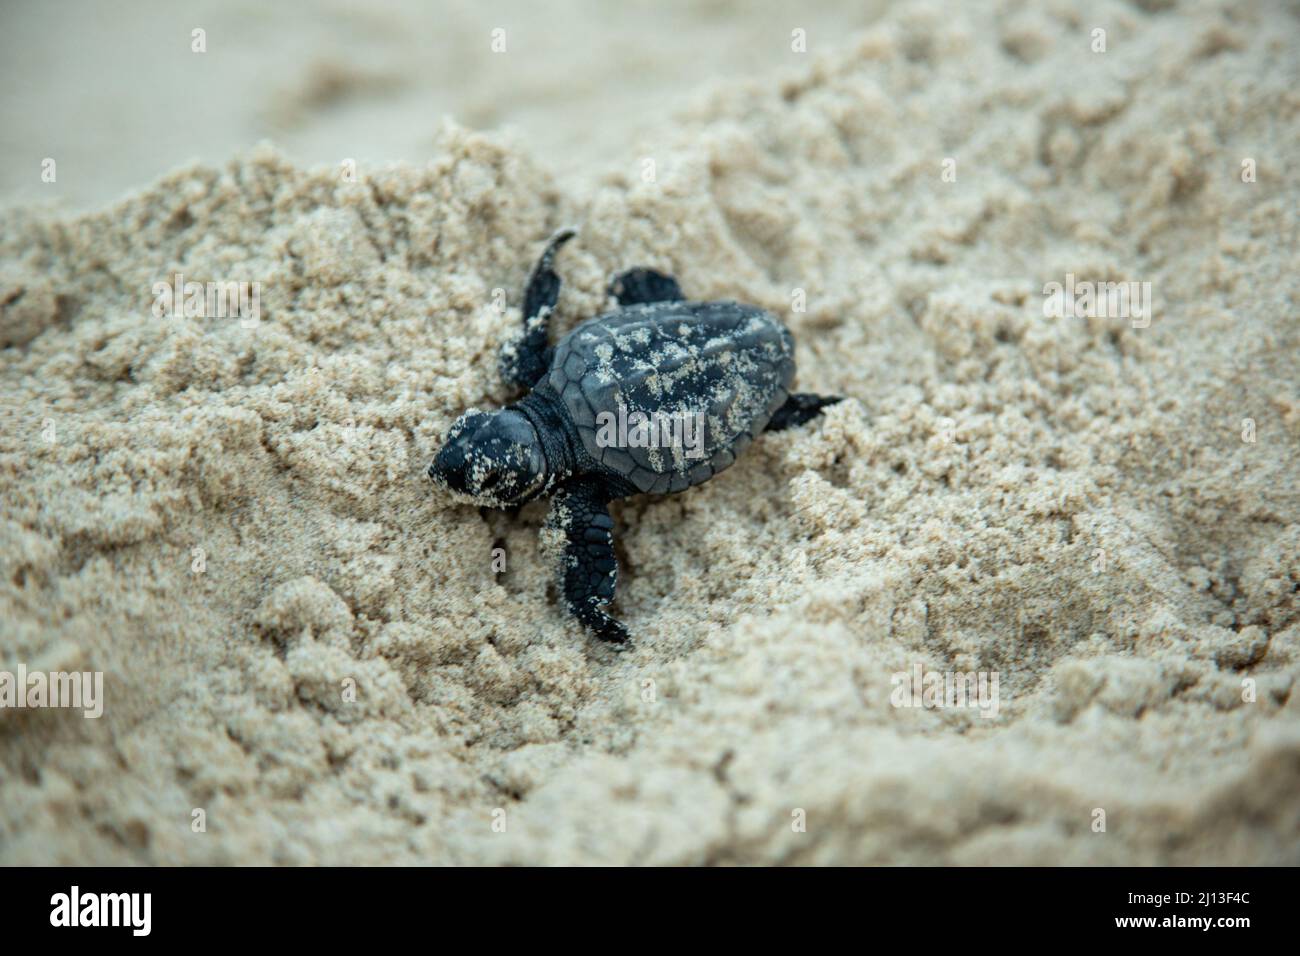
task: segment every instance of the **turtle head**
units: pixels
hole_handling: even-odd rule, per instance
[[[471,498],[478,504],[493,507],[507,507],[523,503],[538,493],[546,482],[547,465],[541,442],[533,425],[525,415],[513,408],[494,412],[468,411],[454,422],[445,442],[429,469],[430,478],[453,493]]]

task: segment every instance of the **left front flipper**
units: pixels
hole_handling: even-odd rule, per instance
[[[602,609],[613,600],[617,579],[617,562],[613,545],[613,522],[608,509],[609,496],[596,481],[577,480],[564,487],[555,495],[546,525],[548,533],[562,535],[561,568],[561,583],[568,610],[600,639],[623,644],[629,637],[627,629]]]

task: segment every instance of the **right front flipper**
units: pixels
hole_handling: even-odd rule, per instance
[[[617,579],[617,562],[613,545],[613,522],[608,510],[609,499],[596,482],[579,480],[565,487],[556,494],[547,521],[548,532],[562,536],[561,567],[561,585],[568,610],[600,639],[616,643],[626,642],[629,636],[627,629],[602,609],[613,600]]]
[[[523,309],[524,327],[522,336],[504,347],[501,358],[501,370],[508,382],[524,389],[533,388],[547,370],[551,355],[548,339],[549,320],[558,300],[561,281],[553,268],[553,260],[559,249],[577,233],[571,229],[561,229],[551,237],[529,278],[525,292]]]

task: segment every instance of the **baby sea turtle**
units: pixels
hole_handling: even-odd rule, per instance
[[[614,278],[609,290],[620,307],[579,324],[553,348],[548,345],[548,323],[558,298],[560,280],[552,266],[557,250],[576,233],[567,229],[553,234],[526,284],[523,337],[504,348],[500,364],[507,381],[530,390],[518,403],[492,413],[471,409],[455,421],[428,472],[438,484],[483,506],[514,507],[543,495],[554,495],[545,535],[560,551],[562,589],[569,612],[602,639],[623,643],[628,630],[602,609],[614,598],[617,576],[610,501],[639,493],[668,494],[700,484],[727,468],[759,433],[800,425],[840,398],[788,392],[795,375],[793,336],[776,317],[757,307],[730,301],[687,303],[675,279],[649,269],[633,269]]]

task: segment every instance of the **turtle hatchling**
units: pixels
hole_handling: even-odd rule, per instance
[[[760,433],[802,425],[840,398],[790,392],[796,374],[792,333],[774,316],[760,308],[731,301],[687,302],[674,278],[646,268],[633,269],[613,278],[609,290],[619,307],[575,326],[554,348],[548,344],[548,326],[561,286],[553,266],[556,253],[576,232],[566,229],[551,236],[525,287],[523,335],[504,349],[500,365],[507,381],[528,393],[516,403],[491,413],[470,409],[454,422],[428,473],[440,485],[485,507],[514,507],[544,495],[554,496],[545,535],[560,550],[561,586],[568,610],[600,639],[626,642],[628,630],[603,609],[613,600],[618,575],[609,502],[632,494],[674,494],[703,483],[729,467]]]

